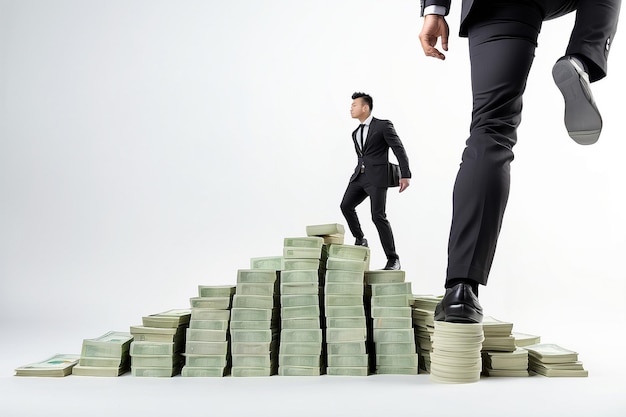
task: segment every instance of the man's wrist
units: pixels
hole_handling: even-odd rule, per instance
[[[423,14],[424,16],[432,14],[438,15],[445,16],[447,12],[446,8],[443,6],[435,5],[431,5],[424,8],[424,12]]]

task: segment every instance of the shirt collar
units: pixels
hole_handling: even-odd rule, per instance
[[[370,116],[362,123],[361,124],[367,125],[368,129],[372,121],[373,117],[373,116],[371,113]]]

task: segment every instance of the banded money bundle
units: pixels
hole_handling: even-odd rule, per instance
[[[524,377],[528,376],[528,352],[515,346],[515,339],[512,334],[513,323],[502,321],[490,316],[485,316],[482,323],[483,327],[484,339],[482,347],[483,374],[490,376]]]
[[[543,344],[538,344],[527,346],[524,349],[528,351],[529,363],[529,370],[534,374],[538,374],[549,377],[588,377],[588,371],[584,369],[581,361],[579,361],[578,353],[555,344]]]
[[[335,223],[329,224],[310,225],[306,226],[306,230],[307,236],[315,236],[323,238],[324,244],[343,244],[345,235],[345,229],[343,225]]]
[[[80,357],[78,354],[55,354],[55,355],[45,360],[21,366],[15,369],[15,376],[55,377],[63,377],[72,374],[72,368],[78,364]]]
[[[142,377],[170,377],[180,374],[184,361],[182,354],[185,346],[186,330],[189,326],[191,314],[191,309],[174,309],[143,317],[141,326],[131,326],[130,331],[134,339],[130,346],[131,370],[133,376]]]
[[[185,363],[181,373],[183,377],[221,377],[230,373],[230,352],[228,348],[229,332],[230,309],[234,299],[235,291],[235,286],[212,286],[198,285],[198,296],[190,299],[192,305],[189,326],[186,330]]]
[[[92,339],[83,339],[82,348],[79,363],[72,370],[72,374],[82,376],[108,376],[115,377],[123,374],[129,371],[131,363],[130,356],[130,347],[133,337],[130,333],[124,332],[110,331],[99,337]]]
[[[442,298],[442,296],[424,295],[418,295],[414,294],[411,298],[410,302],[412,307],[412,315],[417,351],[419,358],[419,364],[418,373],[430,373],[431,361],[430,357],[432,350],[432,336],[434,332],[434,311],[436,306]]]

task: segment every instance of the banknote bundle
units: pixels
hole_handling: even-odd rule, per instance
[[[344,226],[340,224],[332,223],[334,224],[328,224],[310,225],[306,226],[306,232],[308,237],[317,236],[323,238],[324,244],[344,244],[345,230]]]
[[[271,256],[269,257],[255,257],[250,259],[250,269],[264,269],[281,270],[282,268],[283,256]]]
[[[397,374],[416,375],[418,370],[418,356],[416,352],[415,333],[413,328],[412,315],[409,299],[412,295],[411,282],[405,282],[405,272],[401,270],[388,271],[387,270],[365,272],[366,292],[366,313],[368,313],[368,323],[371,323],[371,329],[368,333],[372,335],[369,339],[370,347],[370,370],[378,374]]]
[[[129,371],[131,363],[130,356],[130,346],[134,336],[127,332],[110,331],[97,338],[83,340],[81,353],[79,363],[72,368],[72,374],[82,376],[108,376],[115,377],[123,374]]]
[[[541,343],[524,347],[528,352],[529,358],[529,369],[531,373],[538,374],[549,377],[588,377],[588,371],[583,368],[582,362],[578,360],[578,353],[554,344]]]
[[[189,300],[192,304],[189,326],[186,330],[185,363],[181,372],[182,377],[221,377],[230,373],[230,351],[228,350],[229,334],[230,307],[234,302],[236,286],[214,286],[198,285],[198,296]],[[222,302],[221,299],[228,299],[228,302]]]
[[[235,377],[269,376],[277,373],[278,363],[278,351],[280,336],[280,309],[279,305],[280,271],[275,269],[239,269],[237,273],[236,291],[231,312],[230,330],[232,366],[231,375]]]
[[[130,344],[131,371],[133,376],[142,377],[171,377],[180,373],[184,362],[183,352],[185,347],[186,331],[189,326],[191,315],[191,309],[174,309],[142,317],[142,325],[129,327],[134,340]]]
[[[21,366],[15,369],[15,376],[55,377],[63,377],[72,374],[72,368],[76,366],[80,359],[80,355],[76,354],[55,354],[55,355],[45,360]]]
[[[482,347],[483,374],[490,376],[523,377],[528,376],[528,352],[515,346],[515,339],[512,334],[513,323],[499,320],[490,316],[485,316],[482,323],[483,325],[484,339]]]
[[[418,373],[430,373],[431,360],[430,357],[432,350],[432,336],[434,333],[434,313],[436,305],[441,301],[442,296],[424,295],[414,294],[409,301],[412,309],[412,317],[418,356],[419,356],[419,366]]]
[[[369,368],[369,357],[366,344],[367,336],[367,325],[364,301],[364,274],[370,254],[368,247],[347,245],[331,244],[327,249],[324,290],[324,309],[326,328],[326,359],[328,375],[361,376],[367,376]]]
[[[282,271],[280,278],[281,332],[280,341],[278,374],[282,376],[319,376],[323,371],[322,356],[322,329],[320,321],[321,312],[320,305],[320,290],[319,267],[308,269],[293,269]],[[284,260],[303,259],[315,259],[318,266],[322,256],[323,238],[316,236],[304,237],[284,238]]]
[[[515,341],[515,347],[524,347],[535,344],[539,344],[541,341],[541,336],[537,335],[530,334],[518,332],[513,331],[512,335]]]
[[[451,323],[439,321],[434,321],[434,332],[432,337],[433,349],[430,356],[431,360],[430,377],[432,381],[444,383],[466,383],[477,382],[480,378],[482,369],[481,350],[484,337],[482,324]]]

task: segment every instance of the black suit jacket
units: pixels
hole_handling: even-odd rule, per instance
[[[388,152],[390,148],[393,151],[398,161],[400,168],[402,178],[411,178],[411,174],[409,166],[408,158],[402,143],[395,130],[392,123],[388,120],[372,119],[362,153],[357,140],[357,132],[361,131],[359,127],[352,133],[352,137],[358,157],[358,163],[350,179],[351,183],[358,175],[362,166],[365,166],[364,174],[367,177],[368,181],[378,187],[388,187]]]
[[[461,15],[460,32],[460,36],[465,37],[467,36],[466,20],[474,3],[474,0],[463,0],[462,3]],[[421,6],[421,14],[423,17],[424,8],[433,5],[442,6],[446,8],[446,16],[449,12],[450,8],[451,0],[420,0]]]

